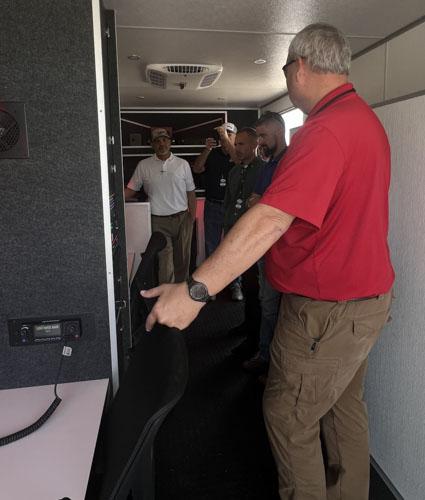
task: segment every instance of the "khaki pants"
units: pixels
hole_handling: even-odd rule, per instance
[[[161,217],[152,215],[152,230],[162,232],[166,238],[167,242],[166,246],[159,254],[159,284],[177,282],[181,282],[187,279],[189,274],[189,270],[193,224],[189,212],[185,211],[174,215]]]
[[[266,425],[279,474],[279,491],[281,500],[367,500],[369,487],[369,446],[367,410],[363,398],[363,387],[368,355],[388,319],[391,302],[391,292],[378,297],[365,300],[342,302],[317,301],[294,295],[283,294],[277,326],[271,348],[271,359],[269,375],[263,402]]]

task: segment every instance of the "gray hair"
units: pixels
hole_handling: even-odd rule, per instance
[[[315,23],[307,26],[297,34],[290,44],[288,52],[288,61],[294,60],[300,58],[304,58],[313,72],[320,73],[348,74],[351,60],[351,50],[347,39],[342,32],[333,26],[325,23]]]

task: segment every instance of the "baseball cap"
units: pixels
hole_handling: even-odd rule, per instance
[[[163,128],[153,128],[155,129],[151,129],[151,135],[152,141],[154,141],[159,138],[162,137],[166,137],[170,139],[172,139],[171,138],[167,130]]]
[[[223,124],[223,126],[227,132],[230,132],[236,134],[237,132],[237,128],[234,124],[230,122],[227,122]]]

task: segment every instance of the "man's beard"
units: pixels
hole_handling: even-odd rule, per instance
[[[276,144],[274,144],[274,145],[270,147],[265,145],[263,148],[264,154],[267,157],[273,157],[276,151]]]

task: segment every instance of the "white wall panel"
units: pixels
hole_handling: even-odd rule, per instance
[[[387,100],[420,91],[425,90],[425,58],[424,54],[425,40],[425,23],[416,27],[389,41],[388,46],[386,92],[385,100]]]
[[[382,45],[352,61],[350,76],[350,81],[352,81],[359,95],[370,104],[378,103],[384,101],[385,71],[385,45]]]
[[[145,251],[150,239],[152,233],[151,222],[151,210],[149,202],[132,202],[125,204],[126,247],[128,254],[134,254],[134,261],[132,267],[131,274],[129,278],[131,282],[138,268],[141,261],[141,254]]]
[[[358,93],[371,105],[392,99],[401,97],[418,92],[425,91],[425,67],[423,54],[425,45],[425,23],[422,23],[357,58],[352,61],[350,79],[354,84]],[[285,111],[293,107],[288,94],[268,105],[262,108],[262,112],[269,110],[279,112]]]
[[[287,94],[270,104],[262,108],[261,111],[263,113],[266,111],[271,111],[280,113],[281,112],[285,111],[294,107]]]
[[[396,297],[393,307],[393,320],[386,328],[371,355],[366,390],[371,426],[371,448],[373,456],[405,500],[425,500],[425,393],[424,389],[425,369],[425,263],[424,257],[425,241],[425,95],[381,107],[376,110],[388,133],[392,151],[392,179],[390,203],[391,222],[390,227],[390,246],[396,273],[395,293]]]

